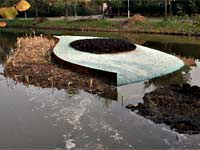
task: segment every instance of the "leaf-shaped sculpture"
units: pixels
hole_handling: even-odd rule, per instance
[[[24,11],[28,10],[31,6],[28,2],[24,0],[20,0],[16,5],[16,9],[19,11]]]
[[[6,27],[7,23],[5,22],[0,22],[0,27]]]
[[[14,19],[18,13],[19,12],[15,9],[14,5],[13,7],[4,7],[0,8],[0,14],[3,18],[10,19]]]

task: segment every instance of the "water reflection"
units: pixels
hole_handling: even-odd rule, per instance
[[[117,98],[117,88],[104,82],[96,77],[91,75],[80,74],[72,71],[65,68],[65,69],[61,68],[56,65],[50,65],[33,64],[29,66],[7,67],[6,67],[4,71],[4,76],[8,78],[8,77],[12,79],[17,83],[22,83],[27,86],[32,85],[43,88],[56,88],[60,90],[65,88],[69,95],[74,95],[79,94],[79,90],[84,90],[90,93],[99,95],[99,96],[114,100],[118,99]]]
[[[24,85],[32,85],[44,88],[52,88],[54,87],[58,89],[67,89],[70,95],[77,94],[78,90],[83,89],[91,93],[100,95],[107,98],[116,100],[121,98],[121,94],[117,94],[117,88],[116,88],[98,80],[96,81],[97,76],[86,76],[82,74],[78,74],[74,72],[67,70],[66,73],[63,73],[66,68],[62,69],[58,66],[49,64],[45,65],[41,64],[32,64],[32,66],[26,66],[22,65],[17,68],[10,68],[6,67],[4,72],[4,76],[12,78],[15,81],[24,83]],[[180,58],[185,62],[186,66],[180,70],[172,74],[153,79],[145,82],[145,88],[147,88],[153,84],[155,87],[172,84],[176,84],[174,83],[180,84],[187,83],[191,81],[191,66],[196,66],[196,59],[192,56],[198,57],[199,51],[193,50],[193,48],[199,49],[200,45],[196,44],[195,45],[186,43],[182,44],[178,42],[176,43],[170,43],[168,38],[167,44],[161,40],[161,42],[157,41],[149,41],[150,39],[149,37],[145,38],[140,38],[144,35],[132,35],[126,34],[128,35],[121,35],[122,38],[126,38],[130,41],[138,43],[143,43],[143,45],[148,46],[152,48],[159,49],[175,55]],[[74,83],[69,80],[59,78],[59,81],[57,78],[59,71],[61,77],[67,76],[69,79],[72,75],[76,81]],[[190,48],[191,53],[187,53],[187,48]],[[101,34],[95,33],[99,36],[107,36]],[[91,80],[94,85],[91,89]],[[110,37],[117,35],[115,33],[114,35],[110,35]],[[71,82],[74,85],[69,86]],[[87,34],[86,32],[81,34]],[[177,50],[181,48],[181,51]],[[37,76],[41,74],[43,76]],[[175,51],[172,50],[175,49]],[[81,33],[76,33],[79,34]]]
[[[143,99],[144,102],[136,105],[130,104],[126,106],[127,108],[137,112],[138,114],[159,124],[164,123],[170,126],[174,130],[180,133],[189,134],[200,134],[199,125],[199,113],[198,115],[200,97],[199,93],[200,91],[200,87],[190,85],[200,85],[198,78],[200,71],[198,66],[200,55],[200,44],[198,43],[193,44],[189,43],[177,43],[173,41],[145,41],[144,45],[152,48],[159,49],[164,52],[172,54],[178,57],[184,61],[185,65],[182,69],[172,74],[165,76],[149,80],[150,81],[145,82],[145,87],[149,87],[153,86],[156,88],[151,92],[146,93]]]
[[[140,103],[146,106],[146,102],[142,99],[146,93],[150,93],[160,87],[165,87],[173,83],[186,83],[197,84],[200,72],[197,57],[179,52],[175,53],[189,64],[181,70],[173,74],[155,79],[150,80],[143,83],[132,84],[112,89],[112,86],[106,85],[104,90],[109,96],[99,96],[88,93],[81,85],[77,90],[72,86],[68,89],[68,83],[65,83],[65,88],[54,85],[53,88],[51,82],[48,86],[42,83],[44,79],[34,81],[30,78],[28,83],[26,78],[16,77],[17,73],[10,74],[10,79],[4,76],[0,75],[0,96],[0,119],[1,117],[0,129],[1,133],[0,138],[0,148],[13,149],[11,148],[28,149],[54,149],[58,148],[65,149],[71,147],[89,149],[150,149],[174,149],[178,148],[195,149],[199,149],[199,134],[194,135],[180,134],[172,130],[168,127],[164,125],[158,125],[145,118],[140,114],[126,110],[125,106],[129,104],[136,106]],[[124,38],[128,39],[137,43],[145,43],[149,41],[164,39],[162,36],[160,39],[155,36],[132,35],[119,35]],[[82,78],[87,81],[87,88],[91,78],[84,77]],[[157,105],[156,109],[164,109],[167,104],[163,102],[165,105],[161,107]],[[0,39],[9,39],[15,36],[6,37],[4,34]],[[193,43],[199,40],[187,40]],[[27,75],[34,75],[34,70]],[[108,36],[120,37],[116,34]],[[173,38],[165,38],[168,42]],[[8,53],[2,55],[3,60]],[[2,65],[1,72],[5,72]],[[149,45],[149,47],[155,48],[154,45]],[[199,51],[192,48],[190,51]],[[178,43],[183,43],[186,38]],[[9,46],[14,47],[14,42]],[[81,33],[86,34],[92,35],[92,33]],[[107,36],[107,32],[106,34],[98,36]],[[111,96],[114,92],[116,96]],[[14,82],[17,78],[18,83]],[[162,49],[163,45],[162,46],[157,49]],[[107,99],[102,97],[109,97]],[[114,101],[110,99],[119,100]],[[170,53],[174,53],[172,50]],[[74,33],[79,35],[79,33]]]
[[[148,41],[143,44],[148,47],[153,47],[153,48],[161,50],[161,51],[177,55],[178,56],[187,58],[191,58],[195,60],[196,59],[200,59],[200,44],[198,43],[173,43],[172,41],[168,43],[167,43],[163,41],[164,42],[156,41]]]
[[[161,51],[169,53],[178,57],[184,61],[185,65],[182,69],[170,75],[165,76],[153,79],[146,82],[146,86],[151,86],[149,85],[153,84],[158,87],[160,86],[174,84],[194,83],[196,81],[193,76],[194,76],[193,72],[194,68],[198,68],[196,69],[199,70],[197,64],[199,62],[200,54],[200,44],[195,41],[191,42],[193,43],[188,42],[183,38],[184,39],[183,41],[184,43],[174,40],[176,41],[170,40],[166,41],[160,40],[156,41],[152,40],[148,41],[145,42],[144,45],[152,48],[161,50]],[[195,84],[198,85],[198,84],[199,83]]]
[[[155,122],[156,123],[164,123],[168,125],[173,129],[180,133],[191,134],[196,134],[200,133],[200,127],[199,129],[200,122],[199,113],[200,115],[199,109],[200,105],[200,87],[196,86],[191,86],[188,84],[184,84],[182,85],[172,85],[158,88],[152,92],[148,93],[143,97],[144,103],[139,103],[136,107],[132,105],[127,105],[127,108],[132,110],[133,111],[137,110],[137,114],[141,115]]]
[[[4,68],[4,76],[13,79],[17,83],[22,83],[27,86],[32,85],[39,87],[46,88],[56,88],[60,90],[63,89],[67,89],[68,93],[72,95],[78,94],[79,90],[82,90],[108,98],[116,100],[117,98],[117,89],[113,86],[104,82],[103,78],[98,76],[100,71],[97,73],[92,74],[92,71],[84,69],[74,65],[71,67],[70,65],[64,66],[66,65],[57,65],[53,56],[51,56],[51,49],[54,45],[54,41],[51,39],[44,38],[41,41],[41,37],[27,37],[25,38],[21,38],[17,41],[17,45],[20,46],[20,50],[17,49],[13,54],[9,56],[7,61],[5,61]],[[111,74],[108,74],[113,81],[115,76]],[[34,40],[36,42],[31,42]],[[29,43],[29,45],[26,44]]]
[[[62,66],[57,66],[52,63],[52,65],[34,64],[31,66],[21,66],[21,68],[5,68],[4,73],[5,76],[11,78],[16,82],[22,82],[25,86],[32,85],[44,88],[48,88],[67,89],[67,92],[71,95],[78,94],[79,90],[83,89],[88,92],[110,99],[117,100],[124,100],[132,94],[126,94],[122,87],[116,88],[105,83],[100,80],[95,80],[98,76],[79,74],[75,72],[70,72],[67,69],[66,74],[62,72],[67,68],[62,68]],[[189,39],[185,37],[180,38],[178,37],[174,38],[166,36],[137,35],[129,34],[124,35],[122,34],[114,33],[109,35],[105,33],[92,33],[93,35],[98,36],[104,36],[126,38],[126,39],[135,43],[139,43],[149,47],[173,54],[181,59],[185,62],[185,66],[180,70],[174,73],[153,79],[144,82],[144,90],[140,93],[144,93],[145,89],[147,89],[152,86],[156,88],[157,87],[173,84],[180,84],[191,83],[195,81],[190,77],[193,76],[191,73],[194,69],[190,68],[192,67],[196,68],[197,66],[198,59],[200,55],[200,44],[197,43],[198,39]],[[1,33],[2,38],[0,38],[2,53],[0,53],[1,59],[4,63],[7,56],[13,48],[15,44],[16,40],[16,34],[7,34]],[[76,79],[77,83],[72,85],[70,84],[71,82],[67,80],[57,80],[56,75],[57,77],[60,71],[62,76],[73,76],[74,79]],[[91,33],[84,32],[80,33],[79,32],[74,34],[91,35]],[[133,89],[131,84],[126,86],[129,92]],[[42,76],[45,70],[47,76]],[[91,81],[95,85],[91,87]],[[38,34],[43,31],[37,31]],[[54,73],[58,71],[58,74]],[[41,74],[41,77],[37,76]],[[72,34],[71,32],[67,34]]]
[[[94,32],[96,33],[84,32],[78,32],[76,33],[72,32],[60,31],[56,34],[64,34],[81,35],[102,36],[117,37],[124,38],[130,41],[135,43],[139,43],[152,48],[158,49],[165,52],[175,55],[180,58],[185,62],[186,66],[180,70],[172,74],[156,78],[145,82],[145,88],[152,86],[152,85],[156,87],[173,84],[182,84],[187,83],[194,82],[191,77],[191,73],[194,69],[190,67],[197,67],[196,63],[198,62],[197,58],[200,58],[200,44],[198,44],[198,39],[194,38],[190,38],[186,37],[162,36],[143,35],[141,34],[137,35],[131,34],[123,34],[113,33],[111,34]],[[99,91],[95,91],[90,88],[90,81],[97,77],[91,76],[85,76],[81,74],[76,74],[72,72],[71,76],[77,76],[77,78],[80,78],[79,81],[84,81],[85,83],[80,82],[79,87],[69,86],[69,82],[63,82],[56,85],[57,81],[53,81],[54,77],[52,75],[52,68],[61,69],[55,65],[49,66],[44,66],[36,64],[31,67],[23,67],[17,71],[15,70],[17,69],[11,70],[4,69],[4,76],[12,78],[16,82],[21,82],[25,85],[30,85],[38,86],[44,88],[51,88],[55,87],[59,89],[67,89],[70,95],[77,94],[78,90],[83,89],[89,92],[100,95],[109,99],[115,99],[115,100],[124,98],[120,92],[122,88],[115,88],[103,82],[97,82],[96,86],[100,86]],[[1,50],[0,57],[1,55],[1,61],[4,62],[7,56],[13,48],[15,44],[16,40],[16,34],[1,33],[2,38],[0,38]],[[39,70],[41,75],[45,67],[48,76],[43,77],[41,78],[33,75]],[[45,30],[40,30],[42,31],[37,31],[37,34],[49,32]],[[30,33],[33,31],[24,31]],[[49,34],[54,33],[52,30]],[[122,90],[122,93],[127,93]],[[46,78],[49,81],[45,81]],[[132,87],[131,86],[126,87]]]
[[[5,60],[6,59],[8,54],[12,51],[13,51],[14,45],[15,47],[16,39],[16,35],[12,34],[8,34],[2,33],[0,31],[0,63],[2,64]]]
[[[145,87],[149,87],[153,85],[153,86],[157,87],[170,85],[173,84],[183,84],[187,83],[191,81],[191,75],[190,71],[191,71],[190,67],[186,66],[185,65],[182,69],[174,73],[160,77],[152,79],[149,79],[151,80],[145,82]]]

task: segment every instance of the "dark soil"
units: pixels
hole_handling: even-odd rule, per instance
[[[78,40],[71,43],[70,42],[70,46],[77,50],[85,52],[93,53],[98,54],[104,54],[115,53],[126,52],[131,51],[136,49],[136,47],[135,45],[130,43],[127,41],[119,39],[85,39],[83,40]]]
[[[131,109],[133,111],[137,110],[137,113],[155,122],[156,123],[164,123],[168,125],[173,129],[180,133],[193,134],[195,134],[200,133],[200,87],[194,86],[190,86],[189,84],[185,84],[183,85],[173,85],[165,87],[160,88],[152,92],[145,95],[143,99],[145,103],[139,103],[138,106],[134,106],[130,104],[126,106],[127,109]]]

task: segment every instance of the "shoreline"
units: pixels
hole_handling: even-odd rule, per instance
[[[125,30],[121,29],[123,30],[115,29],[102,29],[86,28],[73,28],[57,27],[44,27],[36,26],[38,27],[32,26],[7,26],[6,29],[14,29],[12,28],[16,29],[20,28],[31,29],[35,29],[52,30],[59,30],[74,31],[89,32],[93,31],[91,32],[102,32],[119,33],[127,33],[131,34],[129,33],[142,34],[147,34],[164,35],[168,35],[183,36],[187,36],[200,37],[200,32],[198,33],[179,32],[173,32],[157,31],[151,31],[135,30]]]
[[[107,19],[89,20],[81,20],[71,21],[63,19],[64,20],[49,20],[45,18],[37,18],[33,19],[29,19],[25,20],[18,19],[10,20],[6,20],[8,26],[4,28],[0,28],[0,31],[7,30],[5,29],[9,30],[9,28],[22,29],[48,30],[69,31],[93,32],[116,33],[144,34],[161,35],[168,35],[185,36],[189,36],[200,37],[200,28],[199,26],[195,24],[195,19],[191,22],[186,21],[182,20],[170,20],[166,21],[162,20],[157,20],[157,21],[149,19],[143,21],[139,21],[137,22],[133,20],[129,20],[128,22],[123,20],[111,20]]]

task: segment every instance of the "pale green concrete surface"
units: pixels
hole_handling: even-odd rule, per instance
[[[53,51],[55,55],[64,61],[90,68],[110,72],[117,73],[117,86],[133,83],[142,81],[150,79],[168,74],[176,71],[183,67],[184,65],[183,61],[176,57],[165,53],[136,44],[137,48],[133,51],[123,53],[111,54],[94,54],[80,51],[76,50],[69,45],[72,41],[83,39],[91,39],[96,37],[72,36],[56,36],[59,40]]]
[[[197,66],[200,67],[200,62],[197,62]]]

